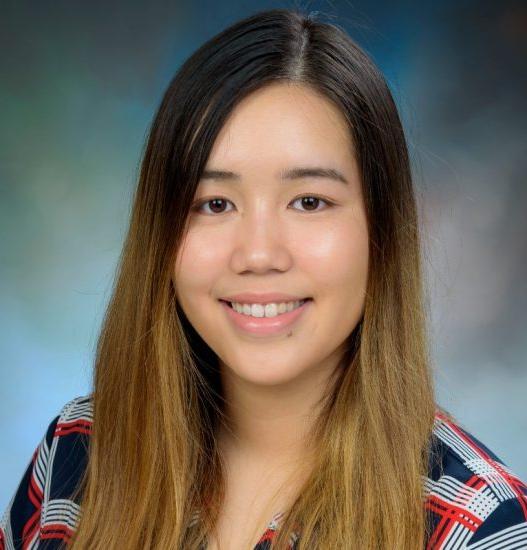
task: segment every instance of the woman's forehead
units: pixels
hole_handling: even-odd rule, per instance
[[[233,110],[218,134],[208,158],[212,164],[224,163],[243,164],[244,160],[256,157],[269,162],[276,158],[288,160],[287,164],[331,164],[344,155],[352,155],[352,142],[349,127],[344,116],[332,102],[307,87],[275,84],[253,92],[239,103]]]

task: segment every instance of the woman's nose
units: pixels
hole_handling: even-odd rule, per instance
[[[285,228],[277,215],[267,210],[263,212],[254,213],[246,215],[239,226],[239,233],[236,239],[237,245],[235,253],[236,263],[245,265],[244,269],[263,271],[270,269],[286,269],[289,262],[290,251],[288,251]]]

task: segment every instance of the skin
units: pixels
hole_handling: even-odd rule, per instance
[[[286,464],[297,464],[307,456],[306,435],[316,412],[315,405],[342,356],[347,339],[363,314],[368,265],[367,222],[354,148],[347,124],[342,114],[329,100],[306,87],[296,84],[274,83],[249,95],[234,110],[217,137],[205,168],[230,171],[242,175],[238,181],[201,180],[195,196],[196,200],[226,199],[219,203],[206,202],[191,214],[188,233],[179,252],[174,270],[177,298],[189,320],[204,340],[218,356],[230,429],[218,434],[220,444],[236,472],[246,472],[245,481],[252,493],[262,487],[254,472],[273,469],[287,474]],[[218,298],[244,291],[289,293],[314,300],[298,322],[284,334],[262,337],[241,333],[229,320]],[[337,169],[345,176],[347,184],[321,177],[282,181],[276,176],[282,169],[306,166],[318,166]],[[322,197],[311,205],[303,197]]]

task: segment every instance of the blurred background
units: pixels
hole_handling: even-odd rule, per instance
[[[409,143],[422,219],[437,399],[521,477],[527,481],[527,367],[527,183],[526,112],[527,4],[518,1],[460,0],[397,2],[378,0],[301,2],[211,1],[73,3],[61,0],[52,3],[8,2],[3,5],[0,26],[0,232],[0,513],[6,507],[49,423],[69,399],[91,392],[91,372],[95,346],[127,224],[140,158],[151,120],[165,89],[178,67],[198,46],[235,20],[265,8],[286,7],[320,12],[323,20],[339,24],[369,53],[385,75],[399,107]]]

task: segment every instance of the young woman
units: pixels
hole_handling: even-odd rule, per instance
[[[151,549],[263,550],[267,548],[326,549],[506,549],[527,547],[527,487],[504,462],[435,403],[427,339],[417,216],[406,144],[397,110],[387,84],[371,60],[343,30],[296,11],[272,10],[241,20],[206,43],[183,64],[166,91],[151,128],[115,286],[98,344],[92,393],[69,401],[49,426],[0,524],[0,548]]]

